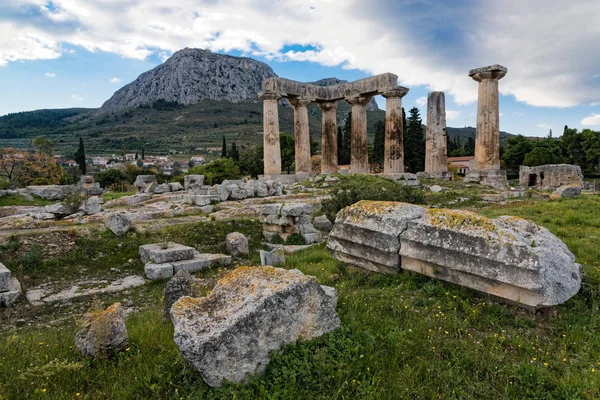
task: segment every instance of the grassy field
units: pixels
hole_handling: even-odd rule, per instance
[[[411,273],[388,276],[366,273],[334,261],[322,246],[288,258],[287,268],[296,268],[316,277],[323,284],[335,286],[340,296],[338,306],[343,328],[315,340],[287,346],[282,353],[274,355],[264,374],[252,379],[248,385],[227,385],[219,389],[209,389],[197,374],[186,366],[172,340],[172,326],[161,322],[160,299],[163,283],[148,285],[144,308],[127,320],[131,347],[114,360],[92,362],[80,358],[74,349],[75,323],[71,321],[52,327],[20,327],[0,334],[0,399],[42,398],[137,399],[143,398],[220,399],[504,399],[594,399],[600,397],[600,299],[598,293],[600,278],[600,229],[600,196],[582,196],[576,199],[537,202],[527,201],[480,209],[486,215],[520,215],[548,228],[566,243],[583,266],[585,277],[581,292],[565,304],[545,313],[533,315],[513,307],[502,305],[458,287]],[[251,237],[251,250],[257,249],[259,244],[251,222],[229,227],[224,222],[199,224],[182,233],[181,228],[168,231],[169,237],[191,244],[206,244],[207,249],[218,249],[222,235],[228,228],[245,230]],[[119,265],[142,243],[156,238],[133,233],[121,256],[107,255],[119,240],[99,234],[91,252],[107,252],[106,259],[95,261],[96,269]],[[101,298],[106,305],[120,298],[113,296]],[[81,263],[85,252],[68,260]],[[209,231],[216,237],[206,243]],[[217,271],[206,271],[212,277]]]
[[[57,202],[56,200],[48,200],[37,197],[34,197],[34,200],[31,201],[27,200],[22,196],[4,196],[0,198],[0,207],[7,206],[43,206],[53,204]]]

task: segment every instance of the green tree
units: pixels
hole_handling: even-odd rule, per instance
[[[222,141],[222,145],[221,158],[227,158],[227,146],[225,137],[223,135]]]
[[[342,160],[341,155],[341,151],[343,144],[343,132],[341,127],[339,125],[337,128],[337,134],[336,139],[337,143],[338,155],[338,165],[342,165],[341,160]]]
[[[86,160],[85,151],[84,145],[82,137],[79,137],[79,146],[77,150],[74,155],[74,159],[77,163],[80,171],[84,176],[87,172]]]
[[[252,178],[256,178],[264,172],[264,166],[263,155],[264,151],[263,146],[253,146],[241,152],[240,155],[238,165],[239,165],[241,174],[245,176],[248,175],[252,177]]]
[[[464,147],[464,155],[471,156],[475,155],[475,148],[476,142],[474,137],[470,136],[469,136],[466,141]]]
[[[346,165],[350,164],[351,160],[351,146],[352,114],[350,111],[346,116],[342,130],[342,135],[341,146],[338,147],[338,165]]]
[[[533,150],[533,142],[522,135],[516,135],[518,136],[511,137],[506,140],[506,144],[502,155],[502,159],[506,168],[510,170],[517,170],[524,162],[526,155]]]
[[[50,140],[43,136],[37,136],[32,140],[32,144],[38,154],[45,154],[51,156],[53,155],[52,145]]]
[[[235,142],[232,142],[231,148],[229,152],[229,157],[231,157],[235,162],[239,161],[240,154],[239,153],[236,146]]]
[[[282,170],[286,170],[288,174],[291,173],[291,168],[295,161],[295,148],[294,137],[291,135],[280,133],[280,142],[281,158],[281,162]]]
[[[585,154],[586,163],[582,168],[586,171],[595,172],[597,167],[600,173],[600,132],[589,130],[591,129],[584,129],[581,133],[581,144]]]
[[[145,149],[146,148],[142,147],[141,154],[141,159],[144,160],[145,158]]]
[[[114,185],[128,182],[128,178],[126,174],[120,170],[116,169],[107,169],[97,173],[94,177],[95,181],[100,183],[103,188],[107,188]]]
[[[385,145],[385,125],[381,120],[376,123],[375,135],[373,145],[373,149],[372,162],[376,164],[383,164],[384,159]]]
[[[196,166],[189,169],[187,175],[199,174],[200,175],[205,175],[206,182],[211,185],[223,183],[222,182],[227,179],[239,179],[241,176],[239,166],[230,158],[222,158],[200,166]]]
[[[424,130],[422,125],[422,121],[418,107],[414,107],[409,110],[410,115],[408,118],[404,138],[404,146],[405,164],[407,167],[409,172],[414,173],[424,170],[425,156],[425,143]]]
[[[136,165],[141,168],[142,166],[143,168],[143,161],[140,159],[139,159],[136,161]]]

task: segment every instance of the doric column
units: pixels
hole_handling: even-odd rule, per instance
[[[356,174],[368,174],[370,170],[368,159],[367,123],[366,106],[371,100],[372,96],[362,95],[344,98],[346,101],[352,105],[351,132],[351,163],[350,172]]]
[[[431,173],[448,172],[447,161],[447,143],[445,101],[445,97],[444,92],[431,92],[428,94],[427,109],[426,143],[425,162],[425,172]]]
[[[384,174],[404,173],[403,125],[402,104],[402,97],[408,93],[409,89],[404,87],[398,87],[387,91],[381,94],[386,98],[385,144],[384,155]]]
[[[475,162],[475,170],[500,170],[499,143],[499,102],[498,81],[507,74],[507,69],[499,64],[490,66],[479,68],[469,71],[469,76],[479,83],[478,94],[478,105],[476,135]]]
[[[278,93],[267,91],[259,93],[259,99],[263,101],[263,119],[264,141],[264,175],[281,174],[281,161],[280,136],[278,114],[278,100],[282,97]]]
[[[310,137],[307,106],[311,103],[311,100],[300,98],[289,98],[288,100],[294,108],[294,126],[295,148],[295,170],[296,174],[303,173],[311,173]]]
[[[338,173],[337,152],[337,122],[336,117],[337,101],[325,101],[317,103],[322,112],[322,151],[321,172]]]

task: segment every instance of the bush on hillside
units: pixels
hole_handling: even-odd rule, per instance
[[[342,182],[333,188],[331,198],[323,202],[322,207],[323,212],[331,221],[335,221],[335,217],[340,210],[357,202],[363,200],[405,202],[415,204],[425,204],[426,200],[424,191],[418,187],[400,185],[380,177],[364,175],[355,175],[353,176],[342,176]]]
[[[205,175],[205,183],[210,185],[222,183],[225,180],[239,179],[241,176],[239,166],[230,158],[223,158],[211,162],[205,165],[192,167],[188,172],[188,175]]]
[[[101,187],[106,188],[110,187],[110,186],[128,182],[128,177],[125,173],[120,170],[116,169],[107,169],[97,173],[94,177],[95,181],[100,183]]]

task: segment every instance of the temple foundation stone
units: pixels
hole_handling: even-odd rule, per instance
[[[295,153],[295,174],[306,173],[311,173],[311,168],[310,135],[309,129],[308,114],[307,106],[311,103],[311,100],[298,98],[290,98],[289,101],[294,108],[294,119]]]
[[[384,155],[384,174],[393,174],[404,173],[403,131],[402,98],[408,93],[409,89],[404,87],[398,87],[381,94],[386,98],[385,142]]]
[[[337,101],[323,101],[317,103],[322,112],[322,150],[321,173],[338,173],[337,151],[337,122],[336,117],[337,105]]]
[[[370,170],[368,159],[367,123],[366,106],[371,100],[372,96],[365,96],[362,95],[344,99],[352,105],[351,132],[351,163],[350,172],[356,174],[368,174]]]
[[[263,101],[263,119],[264,141],[264,175],[281,174],[281,161],[280,138],[278,110],[278,100],[282,97],[278,93],[265,91],[259,94],[259,99]]]

